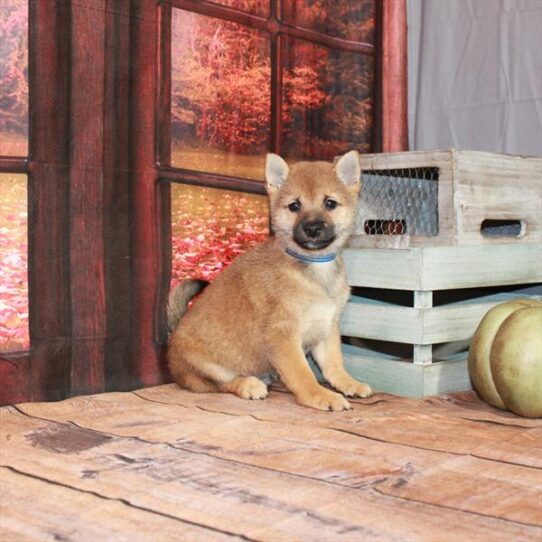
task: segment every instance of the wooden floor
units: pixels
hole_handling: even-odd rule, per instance
[[[128,393],[114,393],[70,399],[59,403],[22,404],[1,409],[1,495],[0,540],[4,542],[31,541],[187,541],[204,542],[241,540],[274,541],[396,541],[516,542],[542,540],[542,421],[524,419],[489,408],[469,393],[448,395],[419,401],[382,394],[356,402],[354,411],[339,413],[316,412],[296,405],[288,393],[276,389],[266,401],[245,401],[230,395],[195,395],[167,385]]]

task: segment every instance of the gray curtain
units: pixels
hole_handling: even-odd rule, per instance
[[[409,50],[409,141],[411,149],[459,148],[528,155],[542,155],[542,0],[407,0]]]

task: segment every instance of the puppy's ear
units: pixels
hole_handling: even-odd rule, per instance
[[[359,153],[353,149],[341,157],[336,163],[334,167],[334,170],[338,178],[346,185],[350,187],[358,186],[361,181],[361,170],[359,157]]]
[[[272,153],[268,153],[266,157],[266,164],[265,175],[267,183],[267,189],[271,192],[275,191],[282,186],[287,177],[289,172],[289,168],[287,164],[279,155]]]

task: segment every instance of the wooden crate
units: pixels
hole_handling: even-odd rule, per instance
[[[526,157],[451,149],[444,151],[421,151],[362,155],[360,159],[364,184],[355,231],[350,241],[350,247],[397,248],[432,246],[487,245],[542,242],[542,158]]]
[[[542,246],[537,243],[466,246],[423,247],[405,249],[347,249],[344,254],[349,284],[354,287],[354,293],[344,312],[341,322],[341,334],[348,338],[343,346],[346,366],[352,375],[368,382],[377,390],[415,397],[420,397],[441,393],[470,389],[465,350],[461,352],[458,344],[466,348],[481,318],[492,306],[510,299],[542,294]]]

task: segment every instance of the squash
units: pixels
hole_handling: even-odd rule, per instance
[[[480,323],[471,342],[468,361],[469,372],[474,387],[483,400],[500,409],[508,409],[519,415],[527,417],[542,417],[542,302],[530,299],[519,299],[500,304],[489,310]]]

